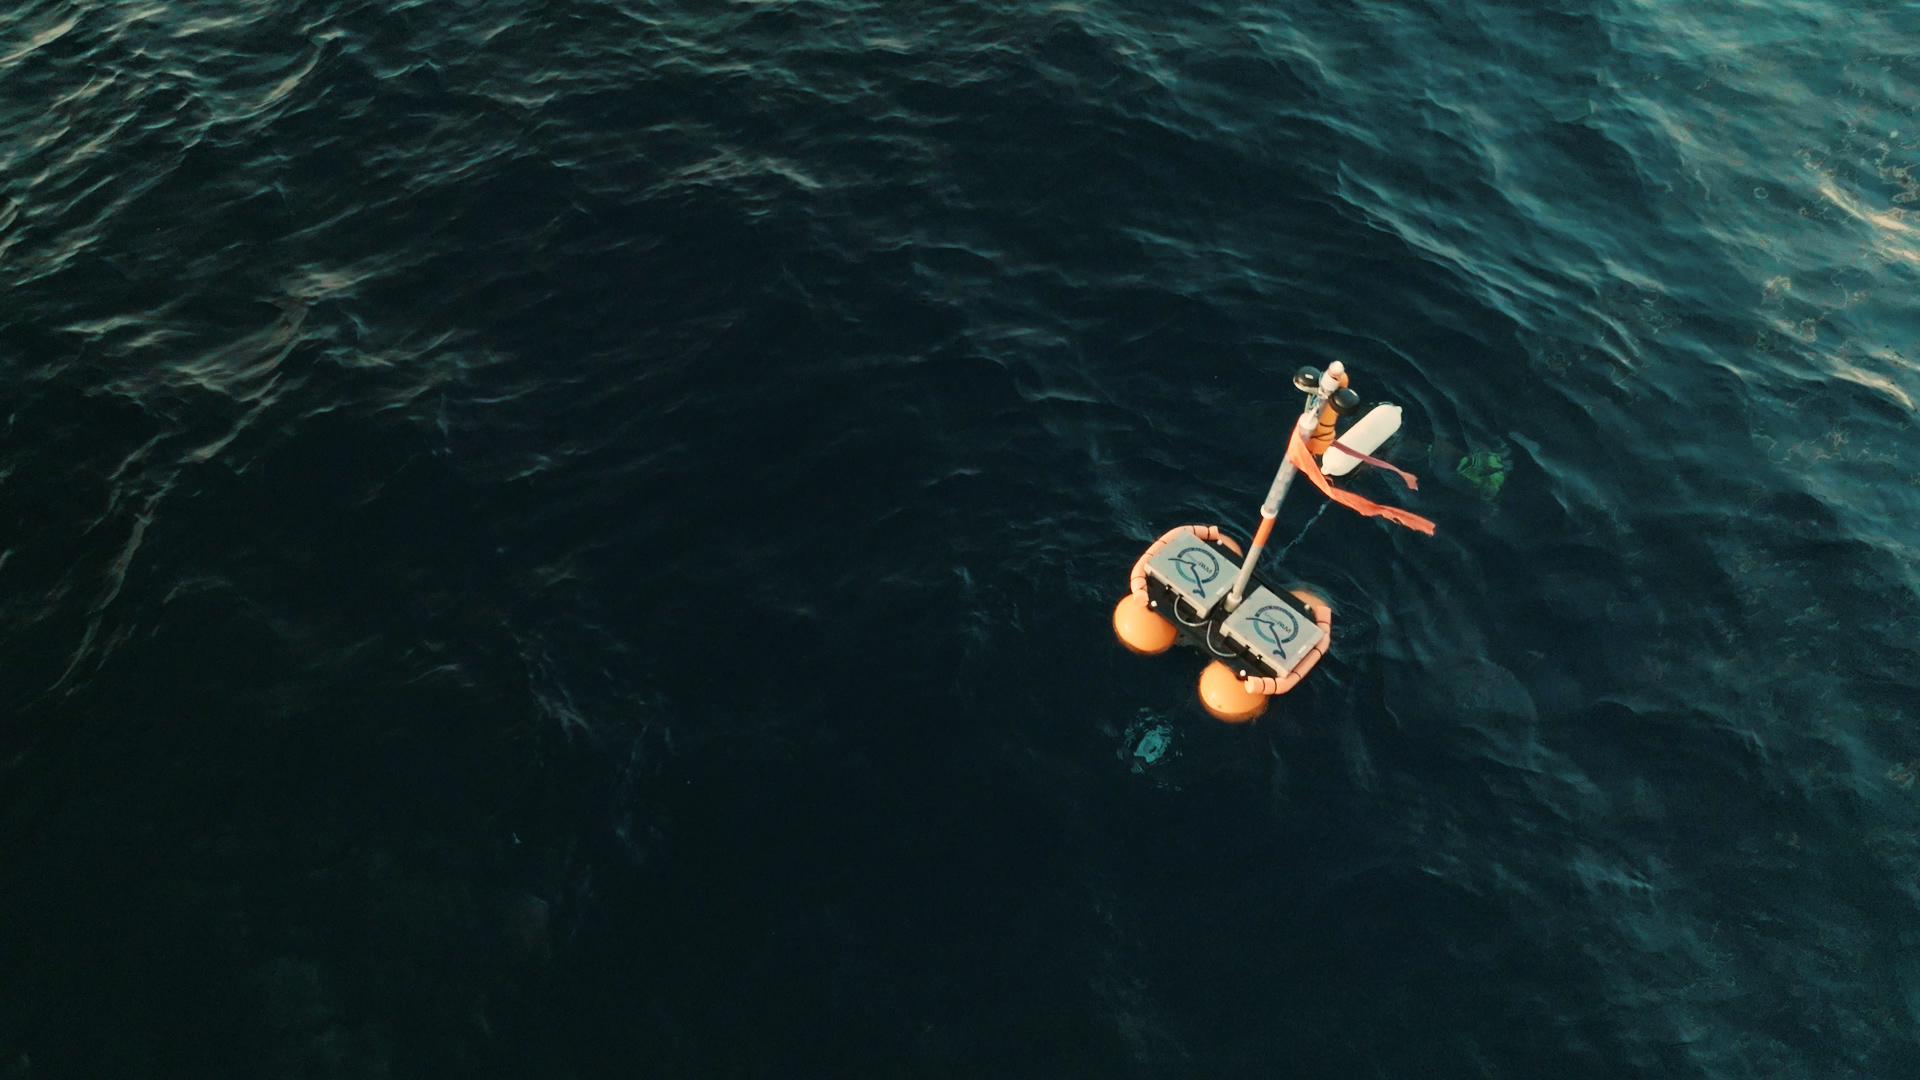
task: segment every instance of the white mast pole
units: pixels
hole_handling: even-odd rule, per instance
[[[1257,562],[1269,537],[1283,500],[1298,471],[1283,449],[1283,459],[1260,510],[1262,519],[1239,571],[1228,593],[1223,599],[1223,611],[1230,613],[1241,603]],[[1295,426],[1303,441],[1312,434],[1323,405],[1341,387],[1336,377],[1344,371],[1343,363],[1336,361],[1319,378],[1316,386],[1310,391],[1306,405]]]

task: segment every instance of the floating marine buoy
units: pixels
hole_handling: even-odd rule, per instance
[[[1233,670],[1219,660],[1213,660],[1202,672],[1199,682],[1199,692],[1203,705],[1212,716],[1223,721],[1236,723],[1249,721],[1264,713],[1268,705],[1269,695],[1254,692],[1246,688],[1245,683]]]
[[[1144,598],[1129,592],[1116,607],[1113,613],[1113,623],[1116,634],[1126,647],[1141,655],[1155,655],[1167,651],[1177,640],[1177,630],[1174,625],[1151,610]]]
[[[1285,456],[1261,508],[1261,522],[1244,555],[1240,544],[1215,525],[1184,525],[1163,534],[1135,561],[1128,591],[1112,614],[1116,634],[1127,648],[1147,656],[1162,653],[1178,642],[1196,646],[1211,658],[1198,683],[1202,704],[1215,718],[1236,723],[1257,719],[1273,696],[1289,692],[1316,666],[1331,642],[1331,605],[1323,598],[1301,589],[1281,589],[1257,575],[1256,566],[1293,478],[1302,473],[1329,498],[1367,516],[1378,516],[1430,535],[1435,527],[1429,520],[1331,486],[1326,473],[1344,474],[1363,462],[1393,472],[1411,489],[1418,488],[1415,477],[1370,455],[1400,426],[1400,407],[1382,404],[1350,427],[1345,443],[1334,434],[1337,420],[1358,411],[1359,401],[1340,362],[1324,373],[1304,367],[1294,377],[1295,385],[1308,395],[1306,406],[1291,431]]]

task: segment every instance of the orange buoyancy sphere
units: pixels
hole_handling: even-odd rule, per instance
[[[1236,723],[1249,721],[1261,715],[1267,707],[1268,696],[1248,691],[1243,682],[1230,668],[1216,660],[1208,665],[1200,677],[1199,690],[1202,703],[1210,714],[1220,720]]]
[[[1134,652],[1146,655],[1155,655],[1166,651],[1176,641],[1177,629],[1168,621],[1150,609],[1142,598],[1129,592],[1114,609],[1113,626],[1121,642]]]

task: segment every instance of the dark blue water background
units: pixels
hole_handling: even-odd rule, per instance
[[[24,0],[0,21],[0,1077],[1903,1077],[1920,1076],[1920,437],[1920,216],[1920,12],[1891,2],[762,3]],[[1365,397],[1408,408],[1390,457],[1424,477],[1415,495],[1364,472],[1350,486],[1437,519],[1431,540],[1295,496],[1281,517],[1287,574],[1321,587],[1337,605],[1333,660],[1256,725],[1217,725],[1195,703],[1196,657],[1126,655],[1106,627],[1133,558],[1154,535],[1189,520],[1249,530],[1293,411],[1292,368],[1339,359]],[[1488,451],[1506,467],[1491,498],[1455,470]]]

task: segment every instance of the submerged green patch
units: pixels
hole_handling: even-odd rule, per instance
[[[1477,490],[1483,499],[1490,502],[1496,498],[1505,482],[1507,471],[1507,465],[1498,454],[1491,451],[1481,451],[1464,456],[1457,465],[1456,472]]]

